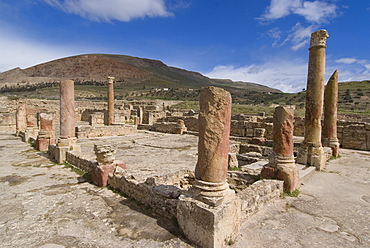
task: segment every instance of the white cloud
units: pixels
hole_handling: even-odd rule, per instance
[[[0,27],[0,72],[6,71],[12,69],[16,67],[26,68],[40,63],[71,55],[73,53],[73,49],[66,47],[62,47],[50,45],[34,41],[21,36],[13,34],[11,31]]]
[[[133,19],[148,17],[167,17],[173,15],[166,10],[166,6],[164,0],[90,0],[43,0],[48,4],[54,7],[56,7],[68,13],[76,14],[88,19],[95,21],[104,21],[108,22],[114,20],[127,22]]]
[[[333,4],[322,1],[316,1],[290,0],[271,0],[270,6],[268,6],[265,12],[259,19],[263,21],[269,21],[279,19],[287,16],[291,14],[299,15],[305,18],[308,22],[315,23],[324,23],[331,18],[336,17],[337,5]]]
[[[218,65],[210,72],[204,74],[211,78],[216,78],[229,79],[236,81],[252,82],[264,85],[287,92],[297,92],[306,87],[307,75],[307,63],[301,60],[294,60],[290,61],[270,62],[264,64],[253,64],[240,67],[236,67],[232,65]]]
[[[342,69],[344,73],[345,79],[344,81],[358,80],[362,81],[370,78],[370,62],[367,60],[360,59],[354,58],[341,58],[334,61],[339,64],[338,66]]]

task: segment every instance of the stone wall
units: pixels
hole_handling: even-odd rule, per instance
[[[346,148],[360,150],[370,150],[370,123],[362,123],[352,124],[348,122],[339,122],[338,125],[338,131],[337,133],[341,148]]]
[[[76,127],[76,134],[77,138],[86,138],[95,137],[112,136],[129,135],[137,132],[137,126],[125,124],[121,124],[123,125],[100,126],[81,125]]]
[[[98,162],[96,161],[87,159],[82,157],[80,153],[72,151],[67,151],[66,156],[66,161],[70,164],[86,172],[91,174],[95,167],[96,168],[98,166]]]

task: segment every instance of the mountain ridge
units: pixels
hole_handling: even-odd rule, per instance
[[[108,76],[114,76],[117,84],[140,84],[155,87],[172,87],[199,88],[205,86],[217,86],[230,91],[236,91],[240,90],[264,92],[280,92],[282,91],[251,82],[237,82],[227,79],[212,79],[205,76],[198,72],[190,71],[172,66],[168,66],[160,60],[156,60],[125,55],[109,54],[83,54],[62,58],[39,64],[23,69],[19,67],[0,73],[0,87],[5,85],[9,86],[30,84],[42,82],[49,82],[62,81],[68,79],[80,81],[94,81],[105,82]]]

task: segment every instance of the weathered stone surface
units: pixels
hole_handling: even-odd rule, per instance
[[[293,157],[294,142],[293,142],[294,116],[291,110],[288,109],[281,106],[275,108],[273,119],[273,150],[277,156],[288,157]]]
[[[74,82],[71,80],[67,80],[60,83],[60,138],[71,138],[75,137],[75,115],[74,92]]]
[[[96,145],[95,143],[94,148],[94,150],[98,164],[102,165],[111,164],[114,162],[116,153],[116,150],[111,147],[111,145]]]
[[[236,153],[229,153],[228,157],[229,156],[228,168],[231,169],[237,168],[239,167],[238,160]]]
[[[200,102],[199,127],[198,160],[195,171],[196,178],[205,181],[219,183],[225,182],[227,175],[228,161],[229,141],[231,114],[231,97],[230,93],[222,89],[214,87],[202,88]]]

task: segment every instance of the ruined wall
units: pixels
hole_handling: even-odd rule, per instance
[[[129,135],[137,132],[137,126],[124,124],[122,125],[100,126],[81,125],[76,127],[76,134],[77,138],[86,138],[95,137],[112,136]]]

